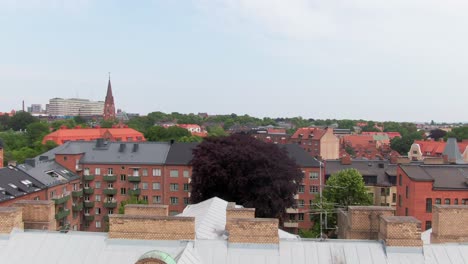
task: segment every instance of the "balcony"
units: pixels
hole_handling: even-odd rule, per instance
[[[139,189],[128,189],[128,195],[133,196],[139,196],[141,194],[141,190]]]
[[[109,201],[105,201],[104,203],[104,207],[107,208],[112,209],[117,207],[117,201],[115,200],[111,200]]]
[[[85,208],[90,208],[94,207],[94,202],[90,201],[84,201],[84,203],[83,203]]]
[[[105,188],[107,189],[103,189],[103,194],[108,195],[116,195],[117,193],[117,189],[111,188]]]
[[[127,178],[129,182],[141,182],[141,176],[128,176],[128,178]]]
[[[76,171],[82,171],[83,169],[82,165],[77,164],[75,167]]]
[[[86,181],[93,181],[95,177],[94,175],[83,175],[83,180]]]
[[[93,221],[94,219],[94,215],[86,214],[84,216],[84,220],[87,221]]]
[[[82,189],[80,190],[72,191],[72,197],[77,198],[82,197],[83,195],[83,191]]]
[[[83,208],[83,203],[76,203],[78,204],[74,204],[72,205],[72,209],[74,212],[78,212],[82,210]]]
[[[60,220],[64,219],[65,218],[70,214],[70,210],[69,209],[66,209],[62,210],[56,213],[55,218],[55,219],[59,221]]]
[[[54,200],[56,206],[57,205],[58,205],[66,203],[70,198],[70,194],[69,193],[67,194],[63,194],[62,196],[58,197],[53,197],[52,200]]]
[[[284,222],[283,226],[287,228],[298,228],[299,224],[298,222],[294,221],[286,221],[288,222]]]
[[[103,175],[103,180],[107,182],[115,182],[117,180],[117,176],[115,175],[105,175],[104,177]]]
[[[295,214],[299,213],[299,210],[296,208],[287,208],[286,211],[287,214]]]
[[[94,193],[94,189],[90,187],[86,187],[83,189],[83,193],[89,195]]]

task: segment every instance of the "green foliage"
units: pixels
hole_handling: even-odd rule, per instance
[[[403,137],[413,133],[416,132],[417,132],[417,128],[415,124],[406,122],[401,123],[397,122],[393,122],[392,121],[388,122],[384,122],[383,124],[384,128],[384,132],[399,132]]]
[[[405,135],[400,138],[398,137],[391,139],[390,143],[390,147],[394,150],[403,155],[407,154],[411,146],[415,140],[419,140],[423,139],[423,136],[421,132],[413,132]]]
[[[87,122],[86,121],[83,117],[79,116],[75,116],[73,119],[73,121],[77,124],[83,126],[81,127],[87,126]]]
[[[190,136],[185,136],[181,137],[176,141],[181,142],[202,142],[203,140],[203,138],[198,136],[193,136],[194,135]]]
[[[54,131],[59,129],[63,126],[67,127],[68,128],[74,128],[76,125],[76,123],[74,119],[66,119],[62,120],[59,120],[55,121],[50,124],[51,127]]]
[[[347,153],[352,156],[354,156],[356,154],[354,148],[348,145],[346,145],[345,148],[346,153]]]
[[[330,202],[324,197],[321,200],[319,195],[316,196],[311,207],[311,219],[314,223],[313,227],[309,231],[309,235],[314,238],[320,238],[320,213],[322,213],[322,224],[323,228],[322,232],[328,236],[330,236],[337,224],[337,217],[336,213],[335,204]],[[340,207],[339,205],[336,206]]]
[[[465,126],[461,127],[453,128],[452,131],[448,132],[445,136],[444,139],[447,140],[447,138],[452,138],[452,137],[457,139],[457,141],[461,141],[465,139],[468,139],[468,126]]]
[[[32,123],[27,126],[27,134],[29,142],[29,144],[34,144],[36,141],[41,142],[43,137],[49,133],[50,131],[49,126],[47,123],[39,122],[34,122],[36,123]]]
[[[153,126],[147,130],[145,134],[144,133],[145,137],[148,141],[157,141],[155,142],[168,141],[173,140],[180,141],[181,138],[185,137],[189,138],[192,137],[191,133],[187,130],[183,128],[176,126],[172,126],[168,128],[166,128],[159,126]]]
[[[103,120],[100,122],[100,126],[103,128],[112,128],[112,126],[117,124],[118,123],[117,120],[113,119],[115,120]]]
[[[10,128],[15,131],[24,130],[26,129],[29,124],[33,123],[38,121],[38,119],[34,117],[30,114],[26,112],[17,112],[16,114],[9,119],[9,128]]]
[[[368,195],[365,187],[362,175],[355,169],[345,169],[334,174],[333,173],[326,183],[326,187],[323,191],[323,196],[326,200],[330,202],[341,206],[360,205],[371,205],[372,201]]]
[[[148,202],[144,200],[140,199],[139,200],[137,196],[132,196],[126,200],[122,201],[121,202],[118,209],[118,213],[120,214],[124,214],[125,212],[125,205],[130,204],[148,204]]]
[[[344,119],[346,120],[337,120],[338,128],[343,129],[350,129],[352,132],[354,129],[354,125],[355,127],[357,122],[353,120],[348,120]]]
[[[4,131],[9,129],[10,122],[10,118],[8,114],[3,114],[5,115],[0,115],[0,131]]]
[[[207,127],[208,135],[208,136],[213,137],[226,136],[228,135],[225,131],[221,126],[210,126],[212,127]]]

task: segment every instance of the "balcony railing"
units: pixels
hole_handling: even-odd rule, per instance
[[[296,208],[287,208],[286,211],[287,214],[296,214],[300,211]]]
[[[139,189],[128,189],[128,194],[131,196],[139,196],[141,194],[141,190]]]
[[[77,164],[75,167],[76,171],[82,171],[83,169],[82,165]]]
[[[56,213],[55,218],[56,220],[60,220],[66,217],[70,214],[70,210],[69,209],[66,209],[62,210]]]
[[[86,214],[84,216],[84,220],[87,221],[93,221],[94,219],[94,215]]]
[[[83,203],[76,203],[78,204],[73,204],[72,206],[72,210],[76,212],[78,212],[82,210],[83,208]]]
[[[94,202],[90,201],[84,201],[83,205],[84,205],[85,208],[90,208],[94,207]]]
[[[108,195],[116,195],[117,193],[117,189],[111,188],[106,188],[108,189],[103,189],[103,194]]]
[[[72,191],[72,197],[78,198],[83,196],[83,190],[81,189],[82,190],[78,190]]]
[[[128,176],[127,178],[129,182],[141,182],[141,176]]]
[[[70,198],[70,193],[65,193],[67,194],[64,194],[58,197],[53,197],[52,200],[54,200],[55,204],[58,205],[66,203]]]
[[[105,175],[104,177],[103,175],[103,180],[107,182],[115,182],[117,180],[117,176],[115,175]]]
[[[86,181],[93,181],[95,177],[94,175],[83,175],[83,180]]]
[[[299,224],[298,222],[294,221],[286,221],[288,222],[284,222],[284,227],[291,228],[298,228]]]
[[[117,201],[115,200],[109,200],[104,202],[104,207],[107,208],[112,209],[117,207]]]
[[[83,190],[84,194],[85,194],[89,195],[94,193],[94,189],[90,187],[85,187]]]

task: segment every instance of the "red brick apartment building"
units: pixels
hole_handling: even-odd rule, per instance
[[[312,156],[323,160],[334,159],[339,159],[339,148],[340,142],[339,138],[335,135],[332,128],[327,128],[323,129],[318,127],[308,127],[304,128],[299,128],[291,137],[290,142],[298,144]]]
[[[397,192],[398,196],[397,200],[396,215],[401,216],[413,216],[422,222],[422,230],[426,230],[432,227],[432,217],[433,205],[468,205],[468,165],[447,165],[443,164],[437,165],[432,165],[417,163],[415,164],[402,164],[398,166],[397,173],[398,177],[397,182]]]

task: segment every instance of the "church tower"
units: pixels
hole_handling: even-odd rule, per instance
[[[107,90],[107,92],[105,100],[104,108],[104,112],[103,116],[104,120],[111,120],[115,119],[116,115],[115,109],[114,100],[112,93],[112,89],[111,85],[110,76],[109,77],[108,85]]]

